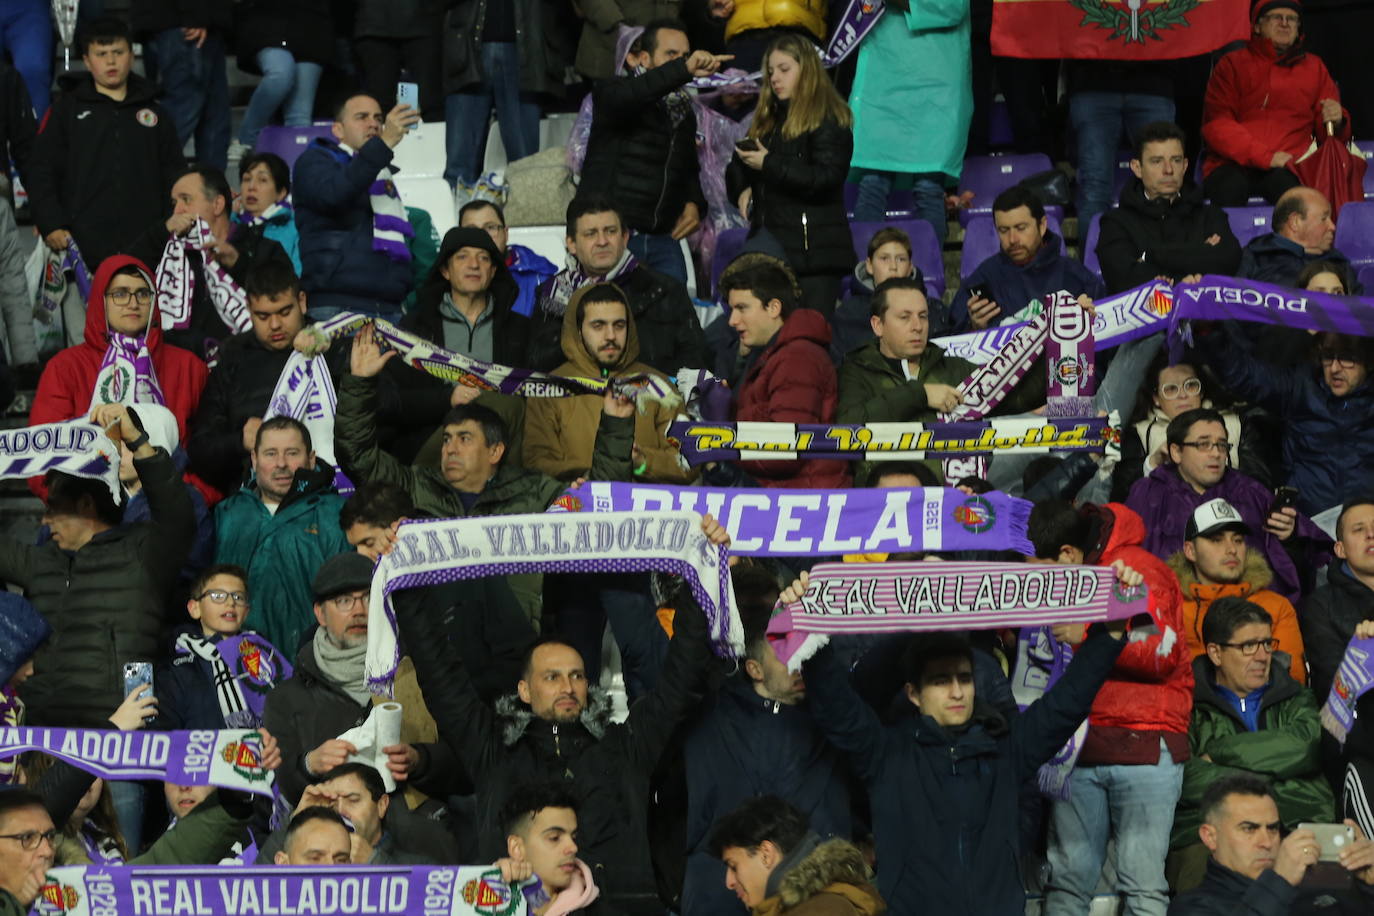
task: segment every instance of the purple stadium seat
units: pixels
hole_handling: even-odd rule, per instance
[[[1134,154],[1129,151],[1119,151],[1114,174],[1114,182],[1111,206],[1115,207],[1119,206],[1120,195],[1125,186],[1134,176],[1129,165],[1130,159]]]
[[[1374,201],[1360,201],[1349,203],[1342,207],[1337,225],[1334,244],[1337,249],[1348,257],[1354,267],[1361,268],[1374,264]]]
[[[856,183],[846,182],[843,187],[843,194],[846,216],[852,219],[857,202],[858,196],[858,186]]]
[[[972,218],[966,227],[960,267],[960,277],[967,277],[985,260],[999,252],[999,247],[995,226],[991,214]],[[1047,228],[1059,236],[1061,253],[1065,251],[1059,218],[1052,213],[1047,212]]]
[[[1239,208],[1224,208],[1233,233],[1242,247],[1254,238],[1271,231],[1272,208],[1266,204],[1261,206],[1250,206]]]
[[[923,220],[910,219],[884,222],[863,222],[851,221],[850,226],[856,255],[865,257],[870,239],[880,229],[890,226],[906,232],[912,243],[912,259],[924,276],[928,294],[934,298],[941,298],[946,288],[941,245],[936,239],[932,227]]]
[[[1008,107],[1004,99],[995,99],[990,108],[988,144],[993,148],[1014,146],[1015,139]]]
[[[719,279],[725,267],[739,255],[748,237],[748,228],[743,228],[726,229],[718,235],[711,265],[711,291],[713,296],[718,296]]]
[[[1360,295],[1368,295],[1371,290],[1374,290],[1374,265],[1367,265],[1360,268],[1357,276],[1358,282],[1362,288]]]
[[[971,218],[981,215],[990,215],[993,201],[1000,192],[1015,185],[1026,177],[1051,169],[1054,165],[1046,155],[1039,153],[969,157],[964,161],[959,191],[973,191],[975,196],[969,209],[960,211],[959,217],[961,225],[967,227]]]
[[[1101,269],[1099,260],[1095,250],[1097,246],[1100,234],[1100,221],[1102,213],[1092,215],[1085,238],[1082,244],[1082,259],[1086,267],[1101,278]]]
[[[295,127],[269,126],[262,129],[254,148],[255,152],[270,152],[280,156],[286,163],[289,169],[294,167],[294,162],[305,150],[310,142],[317,138],[332,138],[331,125],[316,124],[305,127]]]
[[[1374,140],[1355,140],[1355,144],[1369,164],[1364,175],[1363,184],[1364,196],[1366,200],[1374,199],[1374,160]]]

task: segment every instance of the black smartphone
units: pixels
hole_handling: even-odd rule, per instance
[[[735,145],[737,149],[749,151],[757,150],[759,146],[757,139],[747,137],[738,141],[737,141]]]
[[[988,299],[986,287],[982,285],[971,285],[968,289],[970,301],[974,299]]]
[[[1270,515],[1285,508],[1296,508],[1299,491],[1298,489],[1290,486],[1281,486],[1275,489],[1275,497],[1269,509]]]

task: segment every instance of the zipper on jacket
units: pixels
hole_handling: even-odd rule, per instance
[[[949,749],[950,755],[950,759],[951,775],[956,775],[957,757],[957,751],[955,746],[951,745]]]
[[[561,746],[559,733],[557,723],[552,726],[552,732],[554,740],[555,754],[561,758]]]
[[[809,250],[808,214],[804,211],[802,214],[801,222],[803,231],[804,250]]]
[[[664,160],[664,165],[660,193],[653,211],[653,225],[658,225],[661,207],[665,201],[669,171],[669,167],[671,163],[675,146],[676,132],[670,129],[669,140],[669,147],[667,155]]]

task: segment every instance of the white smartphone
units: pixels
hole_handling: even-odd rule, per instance
[[[1314,834],[1319,845],[1320,853],[1318,862],[1339,862],[1339,853],[1356,841],[1353,827],[1343,824],[1301,823],[1296,828],[1311,830]]]
[[[417,83],[413,82],[402,81],[397,84],[396,100],[398,104],[408,105],[418,113],[420,109],[419,88]],[[419,122],[410,131],[418,136],[420,128]]]

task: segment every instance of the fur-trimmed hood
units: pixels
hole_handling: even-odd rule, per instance
[[[822,893],[843,898],[858,916],[876,916],[886,911],[886,905],[871,882],[872,873],[858,848],[844,839],[832,839],[821,843],[785,874],[775,895],[768,897],[753,909],[754,916],[773,916],[794,911]],[[834,906],[816,907],[818,912],[841,912]]]
[[[1201,594],[1195,589],[1208,590],[1215,588],[1227,589],[1227,593],[1236,586],[1204,586],[1199,582],[1194,565],[1181,550],[1168,557],[1167,564],[1177,577],[1184,600],[1194,600],[1201,598],[1210,600],[1218,595]],[[1272,570],[1262,553],[1247,544],[1247,554],[1240,585],[1248,586],[1243,592],[1242,596],[1269,588],[1274,578]]]
[[[508,747],[513,745],[524,736],[535,717],[530,707],[515,694],[508,694],[494,700],[493,708],[501,724],[503,744]],[[588,704],[583,710],[578,721],[594,739],[600,741],[612,719],[613,705],[611,696],[599,687],[589,687]]]

